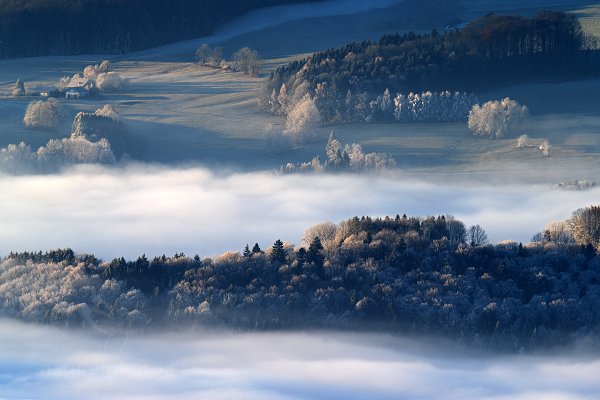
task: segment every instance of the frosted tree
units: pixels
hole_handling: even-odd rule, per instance
[[[588,208],[580,209],[574,212],[570,221],[572,228],[574,239],[577,244],[584,245],[590,244],[597,247],[600,242],[600,206],[592,206]]]
[[[561,245],[569,244],[574,242],[573,235],[572,226],[566,221],[552,221],[545,225],[543,232],[543,236],[545,240]]]
[[[276,99],[278,108],[279,115],[284,115],[288,113],[289,103],[290,101],[289,96],[287,90],[287,86],[283,83],[278,94]]]
[[[220,47],[212,48],[207,44],[203,44],[196,50],[195,55],[196,61],[200,64],[213,66],[218,67],[222,60],[222,50]]]
[[[109,143],[106,139],[102,139],[97,142],[91,142],[82,137],[68,139],[53,139],[45,146],[38,149],[36,154],[40,167],[42,171],[54,171],[59,169],[64,166],[83,163],[91,163],[110,164],[115,162],[115,158]]]
[[[96,85],[98,89],[104,92],[119,90],[125,87],[128,82],[128,80],[124,78],[119,74],[115,72],[104,73],[98,74],[96,81]]]
[[[479,225],[474,225],[469,228],[467,232],[467,239],[470,245],[474,247],[488,244],[488,238],[486,233],[484,229]]]
[[[23,120],[24,125],[28,128],[37,128],[55,130],[57,127],[64,114],[61,104],[56,98],[50,98],[44,102],[43,100],[30,102],[27,108]]]
[[[234,53],[233,57],[234,57],[233,67],[235,71],[243,72],[250,75],[254,76],[258,76],[260,74],[262,67],[262,61],[260,57],[256,51],[251,49],[247,47],[244,47]]]
[[[293,105],[288,113],[286,123],[286,130],[292,133],[296,133],[300,143],[301,143],[311,140],[315,135],[315,130],[321,122],[321,118],[320,113],[311,97],[305,96],[304,98],[294,105]]]
[[[485,136],[497,139],[514,134],[523,126],[529,114],[527,107],[519,105],[516,101],[506,98],[500,101],[489,101],[482,105],[474,105],[469,115],[468,122],[469,129],[477,136]]]
[[[29,173],[34,172],[36,167],[35,162],[36,159],[29,145],[22,142],[18,144],[11,144],[4,148],[0,149],[0,171],[11,174]]]
[[[98,116],[102,117],[109,118],[115,121],[120,121],[120,116],[118,111],[113,105],[107,104],[102,107],[102,108],[98,109],[95,111],[95,115]]]
[[[344,150],[341,144],[337,139],[332,131],[329,136],[328,141],[326,145],[326,154],[327,156],[326,167],[331,168],[346,168],[349,164],[349,159],[348,155]]]
[[[20,96],[24,96],[26,93],[24,83],[21,79],[17,79],[14,89],[12,91],[12,96],[16,96],[16,97]]]

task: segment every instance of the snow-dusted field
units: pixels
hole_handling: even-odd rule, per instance
[[[191,64],[193,50],[202,39],[140,53],[118,57],[115,61],[116,70],[131,80],[129,86],[120,92],[93,99],[62,101],[68,114],[57,132],[33,131],[24,128],[21,119],[29,99],[0,98],[0,147],[23,140],[35,148],[44,144],[50,139],[69,135],[72,118],[80,110],[92,111],[106,103],[117,106],[140,148],[142,161],[169,163],[198,163],[256,170],[276,168],[286,162],[307,161],[322,152],[327,135],[333,129],[343,142],[360,142],[366,151],[386,152],[397,158],[398,164],[412,174],[434,176],[450,173],[475,178],[556,182],[568,179],[598,179],[600,168],[600,113],[596,108],[595,100],[600,89],[600,80],[524,85],[503,89],[485,96],[494,99],[509,96],[529,106],[534,116],[532,123],[524,132],[533,138],[547,138],[552,146],[549,160],[534,150],[516,149],[514,140],[489,141],[472,137],[465,124],[328,126],[320,129],[321,140],[287,154],[269,156],[263,137],[270,126],[281,127],[285,121],[258,111],[255,97],[262,80]],[[370,7],[341,0],[322,5],[323,10],[300,6],[291,9],[278,8],[252,14],[225,28],[206,41],[225,46],[226,53],[248,43],[270,57],[266,65],[273,66],[288,60],[300,51],[311,51],[352,40],[410,28],[410,10],[402,8],[387,1],[372,2]],[[80,71],[86,66],[105,58],[101,56],[51,57],[0,61],[0,93],[8,93],[18,77],[28,85],[57,82],[60,77]],[[476,10],[493,9],[498,4],[491,2],[477,2]],[[507,8],[518,4],[525,8],[538,4],[533,1],[526,4],[521,2],[503,3]],[[443,23],[437,20],[422,28],[428,29]],[[552,5],[582,3],[563,1]],[[313,18],[320,13],[326,17]],[[162,57],[171,61],[157,61]],[[300,43],[303,49],[293,47]]]

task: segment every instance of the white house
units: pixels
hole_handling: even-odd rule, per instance
[[[65,95],[67,99],[72,98],[77,98],[89,96],[91,91],[95,90],[95,85],[94,81],[88,78],[73,78],[67,86]]]

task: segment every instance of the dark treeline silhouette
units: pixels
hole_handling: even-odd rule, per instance
[[[304,0],[173,0],[4,0],[0,2],[0,58],[9,58],[27,56],[76,54],[91,53],[113,54],[126,52],[205,35],[212,33],[217,26],[248,11],[262,7],[299,2]]]
[[[376,41],[353,42],[342,47],[319,52],[306,59],[294,61],[277,69],[273,74],[264,91],[263,97],[279,92],[284,83],[289,98],[301,98],[306,92],[317,99],[324,98],[330,103],[335,102],[341,110],[361,96],[365,99],[363,108],[368,106],[368,100],[389,89],[393,98],[397,92],[406,95],[410,93],[454,91],[477,93],[504,85],[533,80],[560,80],[593,75],[598,72],[597,52],[590,39],[586,38],[576,17],[562,12],[544,11],[533,17],[490,15],[475,20],[462,29],[440,33],[436,31],[424,35],[412,33],[385,36]]]
[[[600,258],[596,249],[599,243],[559,244],[549,240],[525,245],[512,242],[490,245],[484,230],[477,225],[467,229],[463,223],[450,216],[419,218],[397,216],[393,218],[354,218],[323,230],[323,239],[313,235],[304,246],[295,248],[279,240],[265,251],[258,245],[212,258],[188,257],[181,253],[171,257],[162,256],[149,259],[143,256],[132,262],[121,257],[105,263],[90,255],[80,256],[67,249],[44,253],[12,253],[0,263],[0,306],[4,315],[28,320],[87,326],[103,322],[123,326],[154,326],[193,323],[247,330],[322,328],[366,330],[449,336],[469,345],[491,346],[510,351],[566,343],[576,337],[598,334],[600,318]]]

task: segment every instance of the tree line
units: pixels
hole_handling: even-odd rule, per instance
[[[5,0],[0,3],[0,58],[10,58],[28,56],[80,54],[117,54],[211,34],[217,26],[244,13],[257,8],[300,2],[300,0],[178,0],[172,1],[158,0]]]
[[[413,101],[417,106],[398,115],[397,120],[422,120],[422,110],[432,102],[440,104],[427,110],[425,115],[441,110],[450,115],[447,120],[465,119],[468,113],[458,112],[469,99],[459,93],[476,93],[514,83],[545,79],[568,79],[596,75],[598,71],[598,50],[585,35],[575,15],[559,12],[543,11],[532,17],[495,15],[491,14],[471,22],[462,29],[441,33],[435,30],[428,34],[409,33],[384,36],[377,41],[352,42],[342,47],[319,52],[305,59],[293,61],[273,72],[259,99],[264,108],[275,113],[281,112],[283,102],[278,98],[285,94],[285,99],[299,99],[307,95],[315,99],[324,120],[334,122],[357,118],[363,120],[370,107],[376,111],[370,118],[374,120],[393,120],[394,100],[388,93],[401,93],[398,102],[410,105],[409,94],[414,97]],[[435,114],[430,120],[437,121],[441,118]],[[449,104],[442,107],[444,100]]]
[[[542,240],[526,244],[507,242],[491,245],[483,228],[477,225],[468,228],[453,216],[421,217],[396,216],[383,218],[355,217],[339,224],[325,223],[309,228],[300,247],[279,240],[264,249],[258,244],[212,258],[188,257],[182,253],[130,261],[120,258],[104,262],[91,255],[77,255],[71,250],[58,250],[45,253],[11,253],[0,262],[0,307],[4,315],[33,321],[82,326],[105,324],[146,329],[160,325],[200,324],[246,330],[322,328],[396,332],[447,336],[472,346],[489,346],[512,351],[564,344],[576,337],[598,334],[600,319],[600,258],[598,254],[600,238],[600,207],[592,207],[574,212],[573,240],[564,241],[551,225],[544,231]]]

